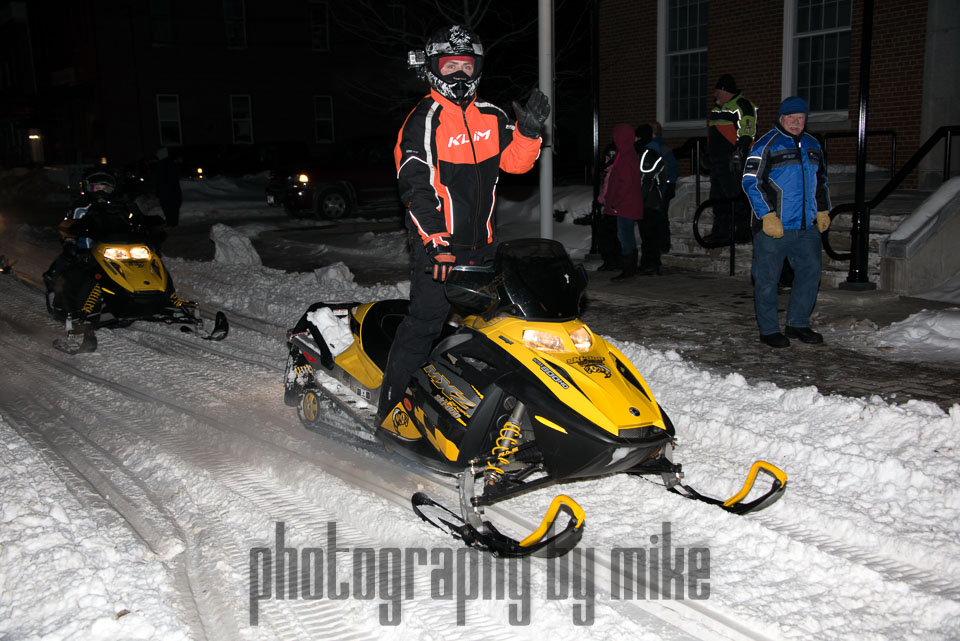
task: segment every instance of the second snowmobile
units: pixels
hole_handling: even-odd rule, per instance
[[[85,177],[85,199],[75,205],[59,227],[64,248],[44,276],[47,311],[66,324],[66,336],[54,342],[57,348],[70,353],[95,351],[97,344],[95,329],[124,326],[140,320],[182,324],[182,329],[209,340],[222,340],[229,333],[229,324],[223,312],[217,312],[213,331],[204,331],[198,303],[180,298],[159,254],[158,241],[163,232],[154,219],[162,223],[162,219],[143,215],[137,206],[120,198],[112,198],[113,177],[103,171]]]
[[[391,341],[409,301],[391,300],[372,303],[319,303],[312,305],[288,333],[289,355],[284,382],[286,404],[297,407],[301,422],[315,430],[343,420],[374,432],[387,448],[411,456],[430,469],[458,478],[460,510],[446,508],[421,492],[411,497],[414,510],[423,518],[470,545],[503,556],[557,556],[575,547],[582,535],[586,515],[574,500],[562,494],[554,499],[539,528],[520,541],[504,534],[483,516],[484,507],[545,485],[623,472],[661,476],[668,489],[742,514],[776,502],[785,490],[787,477],[779,468],[762,460],[755,463],[741,492],[727,500],[708,498],[682,483],[681,466],[670,460],[676,436],[674,426],[635,367],[624,355],[577,318],[586,281],[585,271],[572,263],[560,242],[538,239],[502,242],[491,266],[457,266],[444,284],[449,301],[468,315],[438,339],[427,361],[413,374],[400,402],[377,424],[375,402]],[[773,476],[770,489],[757,498],[746,500],[760,471]],[[567,515],[565,527],[557,521],[561,511]]]

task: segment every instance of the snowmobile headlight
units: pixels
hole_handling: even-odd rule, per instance
[[[130,248],[129,252],[131,260],[148,260],[150,257],[150,251],[148,247],[144,246],[138,246]]]
[[[151,254],[149,248],[145,246],[135,246],[128,249],[119,247],[108,247],[104,249],[104,257],[108,259],[117,261],[130,260],[148,260]]]
[[[582,326],[569,334],[574,346],[579,352],[586,352],[591,350],[593,345],[592,340],[592,336],[586,327]]]
[[[113,260],[126,260],[130,259],[130,254],[127,249],[116,247],[108,247],[104,249],[104,257]]]
[[[557,352],[562,352],[566,351],[562,338],[555,334],[543,330],[525,329],[522,335],[522,342],[526,347],[542,351]]]
[[[309,181],[309,177],[306,173],[301,173],[300,175],[299,173],[297,180],[301,183],[307,184]]]

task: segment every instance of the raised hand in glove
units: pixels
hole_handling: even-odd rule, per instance
[[[784,236],[784,232],[782,224],[776,213],[770,213],[762,217],[763,232],[768,236],[772,238],[780,238]]]
[[[531,138],[539,138],[546,120],[550,114],[551,109],[549,100],[545,94],[535,87],[531,92],[525,106],[521,107],[517,101],[512,102],[517,118],[517,128],[524,137]]]
[[[827,231],[830,225],[831,221],[830,216],[828,211],[819,211],[815,219],[815,223],[817,227],[821,234]]]
[[[435,281],[444,282],[450,271],[455,266],[456,260],[455,254],[444,252],[438,252],[430,256],[433,266],[433,278]]]

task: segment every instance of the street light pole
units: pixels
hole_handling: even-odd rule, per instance
[[[839,283],[839,288],[853,290],[869,290],[876,289],[876,284],[868,281],[869,226],[869,210],[865,198],[867,127],[868,100],[872,43],[872,28],[874,0],[864,0],[863,5],[861,56],[860,61],[858,139],[855,185],[855,210],[853,215],[851,231],[851,257],[847,281]]]
[[[545,122],[542,135],[543,141],[539,160],[540,168],[540,234],[543,239],[553,239],[553,125],[556,108],[553,89],[554,55],[553,28],[554,16],[552,0],[538,0],[539,46],[539,88],[547,97],[551,106],[551,113]]]

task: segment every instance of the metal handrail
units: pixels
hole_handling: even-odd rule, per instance
[[[692,223],[693,235],[696,242],[702,247],[709,249],[729,246],[729,276],[735,275],[736,241],[736,235],[735,231],[736,221],[734,203],[745,200],[747,196],[739,196],[734,198],[718,198],[708,199],[697,206]],[[707,241],[699,232],[699,220],[706,209],[714,207],[715,203],[729,203],[731,207],[730,217],[729,240],[724,242]]]
[[[866,205],[868,211],[877,207],[888,196],[897,189],[910,173],[914,171],[941,139],[945,139],[943,174],[943,182],[950,178],[950,172],[952,149],[952,136],[960,133],[960,125],[940,126],[903,166]],[[824,250],[830,258],[837,261],[849,260],[853,257],[851,253],[839,254],[829,244],[829,228],[822,236],[822,243]],[[852,212],[856,210],[856,203],[844,203],[833,208],[830,213],[831,219],[839,214]]]

